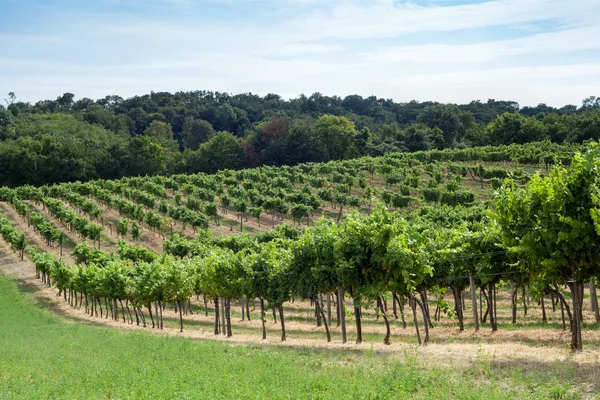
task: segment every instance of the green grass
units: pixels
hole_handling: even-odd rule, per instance
[[[583,374],[569,361],[540,366],[499,364],[483,354],[471,365],[452,368],[431,366],[413,347],[401,357],[378,354],[366,347],[366,351],[320,350],[303,350],[254,346],[235,346],[220,342],[163,337],[152,334],[117,330],[87,324],[58,316],[44,309],[47,305],[38,303],[31,292],[0,276],[0,398],[82,398],[154,398],[253,399],[276,398],[286,399],[321,398],[348,399],[433,398],[578,398],[577,388],[585,388],[592,376]]]

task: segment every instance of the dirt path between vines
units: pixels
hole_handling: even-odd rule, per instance
[[[161,238],[156,234],[149,231],[147,227],[140,223],[140,230],[142,237],[137,242],[131,238],[131,224],[130,224],[128,233],[125,238],[118,237],[117,230],[118,220],[125,217],[120,216],[118,211],[114,209],[110,209],[95,198],[91,197],[86,198],[100,207],[102,211],[105,223],[105,232],[106,236],[117,242],[122,239],[126,241],[127,243],[143,247],[160,255],[163,253],[163,243]],[[110,223],[112,226],[112,234],[108,225]]]
[[[36,246],[51,254],[58,259],[60,256],[60,248],[58,245],[54,247],[48,246],[43,238],[35,232],[34,228],[28,226],[26,221],[24,221],[11,206],[0,201],[0,213],[7,217],[15,228],[20,232],[25,233],[28,245],[26,251],[33,246]],[[62,230],[69,239],[76,245],[79,241],[74,234],[69,233],[63,226],[59,224],[57,220],[49,219],[57,228]],[[69,254],[71,249],[66,246],[63,249],[62,257],[69,265],[75,265],[75,259]],[[43,214],[47,217],[50,217],[45,213]],[[36,268],[32,266],[34,272]],[[7,244],[4,241],[0,240],[5,244]]]
[[[39,205],[32,201],[26,201],[32,209],[42,214],[58,227],[62,229],[65,233],[70,238],[73,243],[78,243],[84,240],[74,231],[69,232],[68,224],[60,220],[49,212],[48,208]],[[111,238],[108,234],[108,227],[105,227],[100,236],[101,250],[105,252],[113,252],[117,250],[117,241],[111,239]],[[97,224],[100,224],[100,221],[93,220],[86,214],[62,199],[55,198],[55,200],[61,201],[64,207],[77,215]]]

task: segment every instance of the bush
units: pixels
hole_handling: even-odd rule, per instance
[[[418,188],[420,185],[420,176],[416,176],[415,175],[407,177],[406,182],[408,185],[414,188]]]
[[[412,200],[413,199],[409,196],[404,196],[399,194],[395,194],[392,196],[392,200],[391,202],[393,207],[398,208],[403,208],[408,206]]]
[[[508,176],[508,172],[506,169],[498,168],[486,168],[482,171],[481,178],[486,179],[496,178],[500,178],[502,179]]]
[[[467,205],[473,203],[475,200],[475,194],[470,191],[444,191],[441,196],[439,203],[452,206],[463,205]]]
[[[409,187],[405,185],[401,185],[399,189],[400,193],[404,196],[410,196],[411,192],[410,187]]]
[[[439,202],[442,194],[442,191],[438,188],[426,188],[422,190],[423,199],[426,201],[431,202]]]
[[[446,190],[451,192],[458,191],[460,188],[460,184],[457,180],[453,179],[447,182],[445,186]]]
[[[499,189],[502,185],[502,180],[494,177],[495,178],[491,178],[490,181],[492,188],[495,190]]]

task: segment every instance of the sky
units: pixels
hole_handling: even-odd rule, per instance
[[[287,99],[316,92],[343,97],[350,94],[370,95],[402,102],[414,100],[465,103],[475,100],[515,100],[522,106],[532,106],[542,103],[558,107],[568,104],[580,105],[583,99],[592,95],[600,96],[600,0],[220,0],[0,0],[0,100],[12,90],[19,100],[33,102],[55,98],[66,92],[95,99],[114,94],[126,97],[161,91],[207,90],[233,93],[278,94]]]

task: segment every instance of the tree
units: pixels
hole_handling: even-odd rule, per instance
[[[244,158],[242,148],[238,139],[228,132],[218,132],[214,137],[207,142],[201,145],[197,151],[186,151],[184,155],[189,172],[200,172],[214,173],[222,169],[236,169],[242,167]]]
[[[291,260],[291,253],[285,242],[277,241],[272,241],[263,245],[260,252],[261,262],[257,263],[254,275],[263,274],[263,278],[254,281],[256,285],[255,289],[257,293],[261,293],[268,303],[268,308],[274,310],[279,310],[280,321],[282,333],[281,340],[286,341],[285,321],[284,316],[283,304],[290,299],[292,284],[289,271]]]
[[[214,110],[214,118],[212,122],[213,125],[217,130],[222,131],[236,132],[236,127],[237,117],[236,110],[229,104],[222,104],[224,105],[217,106]]]
[[[116,115],[111,109],[104,108],[90,100],[90,104],[81,104],[77,101],[72,108],[80,107],[82,108],[83,120],[91,124],[97,124],[102,126],[115,132],[119,132],[128,129],[125,115]]]
[[[70,93],[67,92],[57,98],[57,102],[62,112],[70,111],[73,104],[74,94]]]
[[[214,136],[215,132],[211,124],[207,121],[200,119],[194,120],[187,120],[184,125],[183,138],[184,147],[191,150],[197,150],[200,146],[202,144],[210,140]]]
[[[120,218],[117,223],[117,225],[116,229],[118,236],[119,234],[123,238],[127,235],[129,226],[129,221],[128,219]]]
[[[165,272],[165,301],[170,302],[176,302],[179,313],[180,325],[180,332],[183,332],[183,322],[182,313],[183,305],[190,298],[193,293],[194,285],[194,278],[191,266],[191,264],[170,260],[164,264]]]
[[[167,169],[167,155],[164,146],[159,143],[153,141],[150,137],[144,136],[136,136],[130,140],[128,148],[129,148],[130,163],[129,172],[132,175],[149,175],[164,174]]]
[[[173,135],[173,131],[171,126],[169,123],[156,120],[153,120],[145,130],[144,135],[152,139],[153,142],[159,143],[165,147],[169,151],[174,152],[178,152],[179,147]]]
[[[569,169],[555,167],[546,178],[535,174],[523,190],[508,182],[500,191],[495,203],[497,210],[496,217],[501,228],[504,246],[519,257],[521,263],[525,264],[534,279],[546,279],[553,283],[553,287],[546,289],[552,291],[564,302],[564,298],[558,289],[558,285],[565,284],[570,288],[573,302],[572,311],[567,307],[572,332],[571,347],[575,350],[582,350],[581,326],[583,291],[583,283],[600,273],[597,261],[600,255],[600,150],[596,145],[586,153],[575,155]]]
[[[287,155],[282,150],[282,136],[288,131],[289,125],[288,119],[280,118],[273,118],[258,125],[253,133],[251,142],[252,152],[246,151],[248,159],[255,165],[265,164],[280,165],[286,163],[285,158]],[[252,154],[256,155],[257,160],[252,160]]]
[[[371,227],[368,222],[358,217],[354,212],[346,220],[337,233],[339,238],[334,245],[334,256],[336,261],[338,277],[340,283],[353,299],[354,313],[357,335],[356,343],[362,343],[362,329],[361,308],[365,289],[368,284],[370,263],[372,250],[369,245]]]
[[[7,103],[7,107],[15,103],[17,97],[16,97],[15,93],[11,91],[11,92],[8,93],[8,99],[5,98],[5,102]]]
[[[402,132],[402,137],[403,143],[407,150],[411,152],[429,150],[433,148],[442,148],[444,143],[443,131],[438,127],[432,128],[422,123],[418,124],[414,124],[410,126]]]
[[[327,150],[327,158],[331,160],[337,160],[356,156],[358,153],[354,145],[354,137],[357,133],[354,124],[346,118],[332,115],[322,115],[316,122],[316,129],[321,141]]]
[[[11,113],[10,113],[2,108],[0,108],[0,133],[2,133],[2,129],[14,123]]]
[[[263,211],[262,207],[252,207],[251,209],[250,207],[250,212],[254,218],[256,218],[258,224],[260,227],[260,217]]]
[[[595,109],[590,111],[586,111],[575,116],[571,116],[568,120],[570,123],[568,127],[568,131],[566,138],[569,142],[580,143],[586,140],[600,140],[600,109]]]
[[[3,127],[0,127],[0,136],[5,139],[0,141],[0,184],[20,184],[29,183],[38,185],[63,181],[87,180],[95,178],[116,178],[124,173],[124,163],[121,159],[126,145],[126,138],[96,125],[91,125],[77,119],[71,114],[34,114],[11,118],[2,136]]]
[[[326,293],[328,294],[337,290],[339,282],[335,269],[336,267],[333,254],[333,238],[335,227],[329,222],[324,220],[317,223],[314,228],[305,230],[303,234],[292,246],[292,259],[290,269],[290,280],[292,284],[292,290],[294,294],[303,298],[309,298],[315,302],[316,310],[324,324],[327,340],[331,342],[328,320],[325,316],[324,311],[318,298],[319,294]],[[342,334],[345,343],[345,329]],[[330,314],[330,308],[327,313]]]
[[[148,125],[148,115],[144,109],[140,107],[136,107],[128,110],[126,114],[127,116],[127,122],[130,132],[134,135],[141,135],[144,131]]]
[[[592,96],[590,96],[582,101],[582,108],[600,109],[600,97]]]
[[[321,136],[316,133],[314,122],[311,118],[298,118],[293,121],[289,129],[281,136],[279,149],[281,153],[280,158],[280,162],[285,164],[294,165],[305,162],[317,162],[326,160],[326,149],[321,140]]]
[[[498,145],[516,143],[521,144],[536,141],[541,141],[547,139],[547,131],[545,126],[534,117],[528,118],[516,113],[505,113],[492,122],[487,126],[484,134],[487,138],[488,144]]]
[[[456,143],[461,142],[466,135],[472,130],[476,128],[476,124],[472,114],[468,111],[463,111],[453,104],[436,104],[424,108],[417,117],[417,121],[423,123],[432,128],[439,128],[443,133],[444,147],[454,147]]]
[[[139,225],[137,222],[138,221],[133,221],[131,228],[131,234],[133,239],[137,241],[138,240],[141,238],[140,226]]]

